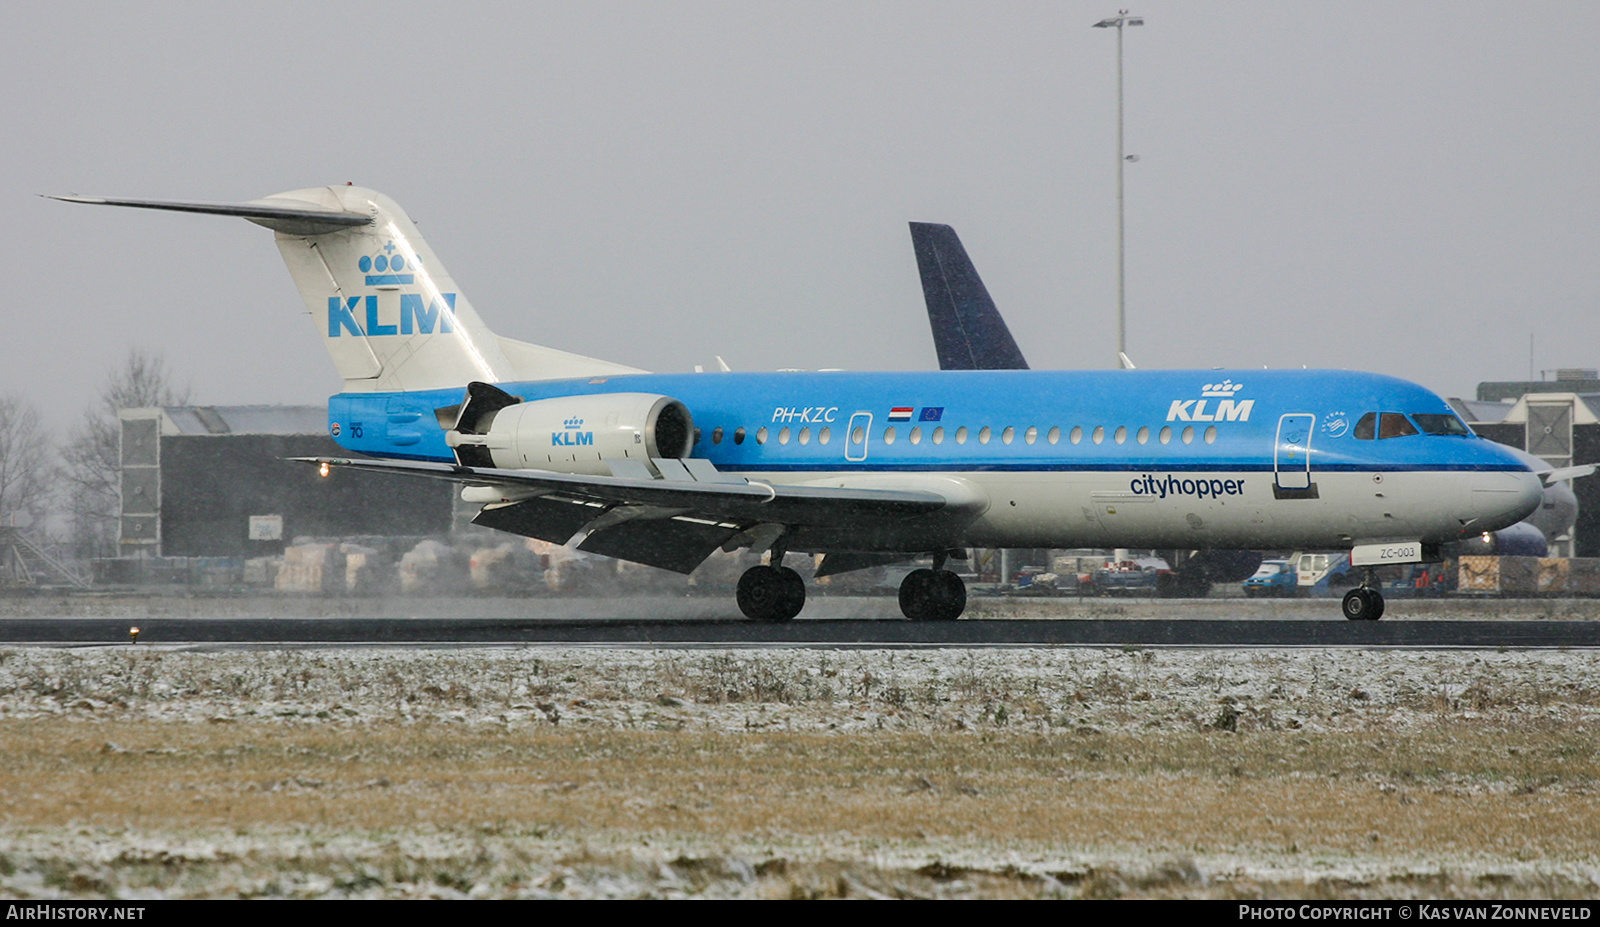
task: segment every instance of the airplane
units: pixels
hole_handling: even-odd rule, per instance
[[[950,225],[913,222],[909,224],[931,326],[941,369],[1030,369],[955,230]],[[1442,549],[1443,556],[1490,555],[1545,557],[1551,540],[1569,534],[1577,518],[1577,500],[1569,482],[1594,474],[1600,466],[1590,464],[1558,469],[1519,448],[1509,449],[1544,482],[1541,504],[1527,519],[1512,525],[1447,544]],[[1258,568],[1262,558],[1258,552],[1209,550],[1197,551],[1185,564],[1203,571],[1202,581],[1240,582]],[[1126,369],[1133,366],[1125,355],[1119,355],[1119,365]]]
[[[741,613],[755,621],[787,621],[805,605],[805,582],[783,561],[790,552],[820,554],[819,577],[928,554],[933,566],[909,572],[898,589],[901,611],[910,620],[954,620],[966,609],[965,584],[946,564],[970,547],[1347,548],[1367,577],[1341,603],[1346,619],[1375,620],[1384,610],[1373,567],[1431,559],[1440,544],[1515,524],[1539,505],[1541,480],[1503,447],[1471,434],[1442,399],[1419,385],[1388,376],[1331,370],[807,372],[659,374],[494,335],[399,205],[377,191],[348,185],[302,189],[237,204],[62,196],[70,202],[241,217],[272,230],[313,326],[345,383],[328,405],[328,434],[354,456],[305,459],[320,468],[399,473],[459,483],[464,500],[482,505],[474,523],[561,544],[583,535],[579,549],[688,574],[715,550],[765,552],[768,562],[744,571],[735,594]]]

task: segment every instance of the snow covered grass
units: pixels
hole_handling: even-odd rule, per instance
[[[0,650],[0,896],[713,896],[1594,897],[1600,888],[1600,653],[1091,650],[723,651],[585,649],[188,651],[125,648]]]

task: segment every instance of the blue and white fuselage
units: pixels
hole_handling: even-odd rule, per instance
[[[1415,384],[1387,376],[1339,371],[1134,371],[1092,372],[996,371],[641,375],[497,384],[526,402],[627,392],[672,396],[690,409],[696,434],[689,456],[707,459],[718,471],[776,484],[917,485],[938,478],[964,480],[987,501],[981,513],[941,546],[1094,547],[1338,547],[1393,538],[1442,543],[1514,523],[1536,504],[1539,484],[1526,465],[1498,445],[1467,433],[1357,438],[1355,425],[1367,412],[1455,417],[1443,399]],[[462,389],[389,393],[343,393],[329,400],[330,432],[349,451],[371,456],[452,463],[457,459],[433,410],[461,404]],[[524,436],[515,464],[532,469],[570,469],[585,458],[602,463],[592,433],[603,421]],[[809,531],[816,548],[908,550],[936,547],[892,531],[852,531]]]

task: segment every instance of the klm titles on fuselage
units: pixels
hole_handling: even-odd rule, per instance
[[[1243,389],[1244,383],[1234,383],[1230,378],[1217,383],[1209,383],[1202,386],[1200,400],[1174,400],[1169,408],[1166,421],[1210,422],[1221,421],[1233,421],[1248,422],[1255,400],[1237,400],[1233,398]],[[1218,400],[1214,412],[1208,412],[1207,408],[1212,399]]]
[[[1236,402],[1231,399],[1219,400],[1214,412],[1208,412],[1207,407],[1210,400],[1200,400],[1174,400],[1170,406],[1166,421],[1208,422],[1215,421],[1236,421],[1247,422],[1255,400],[1244,400]]]

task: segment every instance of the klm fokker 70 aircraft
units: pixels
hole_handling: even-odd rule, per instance
[[[972,370],[908,373],[657,374],[497,336],[488,329],[399,205],[376,191],[345,185],[292,191],[242,205],[64,197],[67,201],[238,216],[272,230],[310,316],[346,385],[329,403],[329,432],[344,448],[367,457],[314,460],[319,466],[395,472],[458,482],[465,500],[482,504],[477,524],[560,544],[583,534],[579,549],[686,573],[717,549],[770,552],[769,564],[750,568],[738,582],[738,607],[752,620],[788,620],[804,606],[804,582],[782,562],[788,553],[822,553],[818,576],[931,554],[934,568],[911,571],[900,588],[900,608],[911,620],[953,620],[965,609],[966,589],[946,564],[968,547],[1349,548],[1358,566],[1433,559],[1437,545],[1519,522],[1540,503],[1541,481],[1507,449],[1471,434],[1441,398],[1415,384],[1385,376],[1337,371],[1094,371]],[[1369,581],[1344,598],[1346,618],[1377,619],[1384,603]]]

